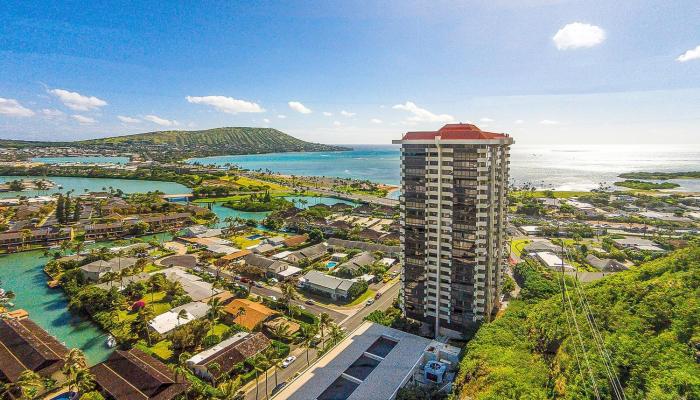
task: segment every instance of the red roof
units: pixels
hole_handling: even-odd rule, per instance
[[[437,131],[430,131],[408,132],[405,134],[402,140],[433,140],[435,137],[440,136],[442,140],[457,140],[500,139],[510,137],[506,134],[487,132],[481,130],[476,126],[472,124],[447,124]]]

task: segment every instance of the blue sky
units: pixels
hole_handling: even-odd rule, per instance
[[[474,122],[486,130],[512,133],[519,143],[700,143],[700,4],[696,1],[618,1],[487,0],[462,2],[365,1],[281,2],[78,2],[4,1],[0,7],[0,138],[68,140],[168,129],[202,129],[221,126],[270,126],[307,140],[329,143],[388,143],[408,130],[436,129],[448,121]]]

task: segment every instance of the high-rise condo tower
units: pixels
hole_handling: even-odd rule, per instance
[[[499,301],[500,290],[508,256],[505,234],[509,161],[509,147],[514,141],[509,135],[482,131],[473,124],[447,124],[437,131],[407,132],[401,140],[392,141],[401,145],[401,247],[404,269],[402,275],[402,308],[406,316],[429,324],[434,330],[436,336],[445,335],[457,338],[480,321],[489,320]]]

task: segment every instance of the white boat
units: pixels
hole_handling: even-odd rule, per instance
[[[109,348],[113,348],[115,347],[117,343],[115,338],[111,335],[109,335],[107,339],[107,345]]]

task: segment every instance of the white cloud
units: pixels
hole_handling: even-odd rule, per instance
[[[80,124],[83,125],[88,125],[96,123],[97,121],[93,118],[87,116],[76,114],[70,116],[72,118]]]
[[[333,113],[329,112],[323,112],[323,115],[327,117],[333,116]]]
[[[377,124],[381,124],[383,121],[380,119],[376,118],[372,118],[371,120],[370,118],[370,122]]]
[[[0,114],[15,117],[29,117],[35,115],[34,111],[31,110],[21,105],[18,101],[14,99],[4,98],[0,98]]]
[[[676,60],[680,62],[686,62],[691,60],[700,59],[700,45],[699,45],[693,49],[688,50],[683,54],[679,56]]]
[[[516,124],[523,124],[524,122],[524,120],[520,119],[516,120],[513,122]]]
[[[263,121],[264,123],[268,124],[270,123],[270,119],[266,118],[264,118]]]
[[[349,112],[345,110],[343,110],[339,113],[342,115],[346,117],[351,117],[356,115],[357,114],[353,112]]]
[[[545,119],[540,121],[540,124],[545,125],[555,125],[559,124],[559,121],[553,120]]]
[[[256,103],[224,96],[205,96],[201,97],[193,96],[187,96],[186,99],[189,103],[198,104],[202,104],[211,106],[218,111],[231,114],[244,113],[260,113],[266,111]]]
[[[62,111],[55,109],[42,109],[41,111],[42,115],[48,119],[50,119],[59,118],[64,116],[64,114]]]
[[[117,117],[121,122],[126,123],[140,123],[141,121],[140,119],[127,116],[118,115]]]
[[[425,109],[418,107],[414,102],[407,101],[406,103],[394,105],[392,108],[394,109],[407,111],[413,114],[413,116],[408,118],[408,121],[415,122],[450,122],[454,121],[454,117],[450,115],[446,114],[435,114]]]
[[[335,126],[340,126],[342,125],[340,121],[334,121],[333,124]]]
[[[486,117],[482,118],[481,117],[480,122],[488,123],[491,122],[496,122],[493,119]]]
[[[64,105],[73,110],[80,111],[85,111],[94,110],[107,105],[107,102],[94,96],[86,96],[76,92],[72,92],[62,89],[52,89],[48,92],[57,97]]]
[[[604,30],[598,26],[578,22],[574,22],[566,25],[555,34],[552,39],[559,50],[575,49],[577,48],[592,47],[598,45],[604,41],[606,37],[606,34]]]
[[[309,114],[313,111],[312,110],[308,108],[300,102],[296,101],[290,101],[289,103],[288,101],[288,106],[293,110],[303,114]]]
[[[155,115],[147,115],[142,118],[146,120],[162,126],[175,126],[180,124],[178,122],[174,120],[170,120],[159,117]]]
[[[276,118],[282,119],[286,119],[287,117],[286,115],[280,114],[276,116],[278,117]]]

